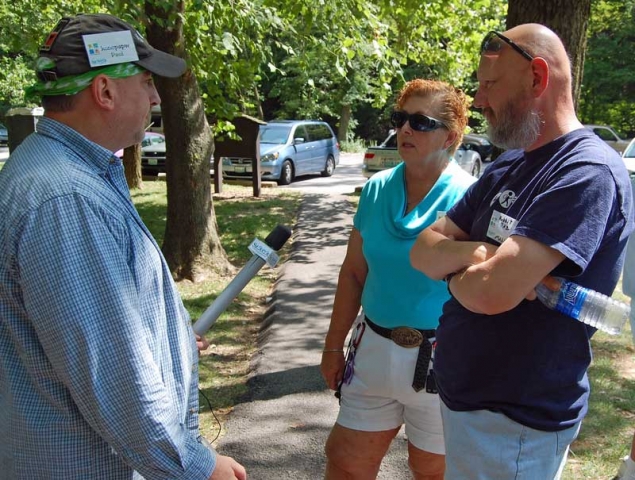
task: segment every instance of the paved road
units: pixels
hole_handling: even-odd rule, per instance
[[[218,451],[232,456],[245,465],[251,480],[313,480],[322,478],[325,462],[323,447],[338,412],[337,401],[322,380],[319,369],[323,340],[326,333],[339,269],[344,257],[354,209],[346,195],[365,182],[360,173],[361,154],[343,156],[335,175],[328,179],[315,177],[293,183],[288,187],[303,190],[304,197],[297,225],[294,230],[292,255],[283,267],[276,288],[275,312],[265,321],[269,326],[262,331],[260,350],[255,359],[253,372],[249,382],[249,398],[235,408],[226,426],[228,433],[218,442]],[[394,442],[378,477],[385,480],[410,478],[406,462],[406,442],[402,432]]]

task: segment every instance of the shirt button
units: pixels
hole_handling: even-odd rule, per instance
[[[189,413],[193,414],[197,413],[197,409],[195,408],[191,408],[190,410],[189,408]]]

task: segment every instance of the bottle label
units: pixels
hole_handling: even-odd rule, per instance
[[[565,282],[562,283],[558,301],[555,307],[556,310],[575,319],[579,319],[580,312],[585,301],[588,291],[587,289],[571,282]]]

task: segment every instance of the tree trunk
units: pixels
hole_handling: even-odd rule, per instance
[[[255,83],[253,88],[254,90],[255,102],[258,113],[258,117],[260,120],[264,120],[264,112],[262,107],[262,103],[260,99],[260,95],[259,92],[258,87]]]
[[[574,102],[577,108],[582,80],[585,54],[586,50],[586,35],[590,14],[591,0],[536,0],[529,2],[525,0],[508,0],[507,29],[524,23],[540,23],[552,29],[562,40],[571,60],[572,68],[572,85]]]
[[[141,169],[141,148],[140,144],[136,144],[124,149],[123,164],[126,178],[129,189],[139,189],[143,187]]]
[[[166,172],[168,203],[166,229],[162,250],[176,280],[187,279],[197,282],[207,278],[211,272],[226,274],[233,269],[220,242],[211,194],[210,170],[214,144],[196,79],[189,68],[180,78],[174,79],[155,77],[157,88],[162,100],[162,116],[167,146],[166,155]],[[184,13],[184,1],[177,0],[171,5],[162,4],[164,8],[147,1],[145,7],[148,20],[147,35],[149,43],[162,51],[186,58],[184,42],[182,18]]]
[[[343,104],[341,109],[341,113],[339,126],[337,136],[340,143],[348,140],[347,136],[351,115],[351,104]]]

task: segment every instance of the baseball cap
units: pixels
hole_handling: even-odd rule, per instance
[[[63,77],[79,75],[96,68],[123,63],[133,63],[161,77],[176,78],[183,74],[186,68],[186,63],[183,59],[156,49],[149,45],[134,27],[114,16],[107,14],[81,14],[74,17],[65,17],[61,19],[40,48],[39,55],[51,61],[46,61],[47,68],[36,72],[42,81],[54,81]]]

